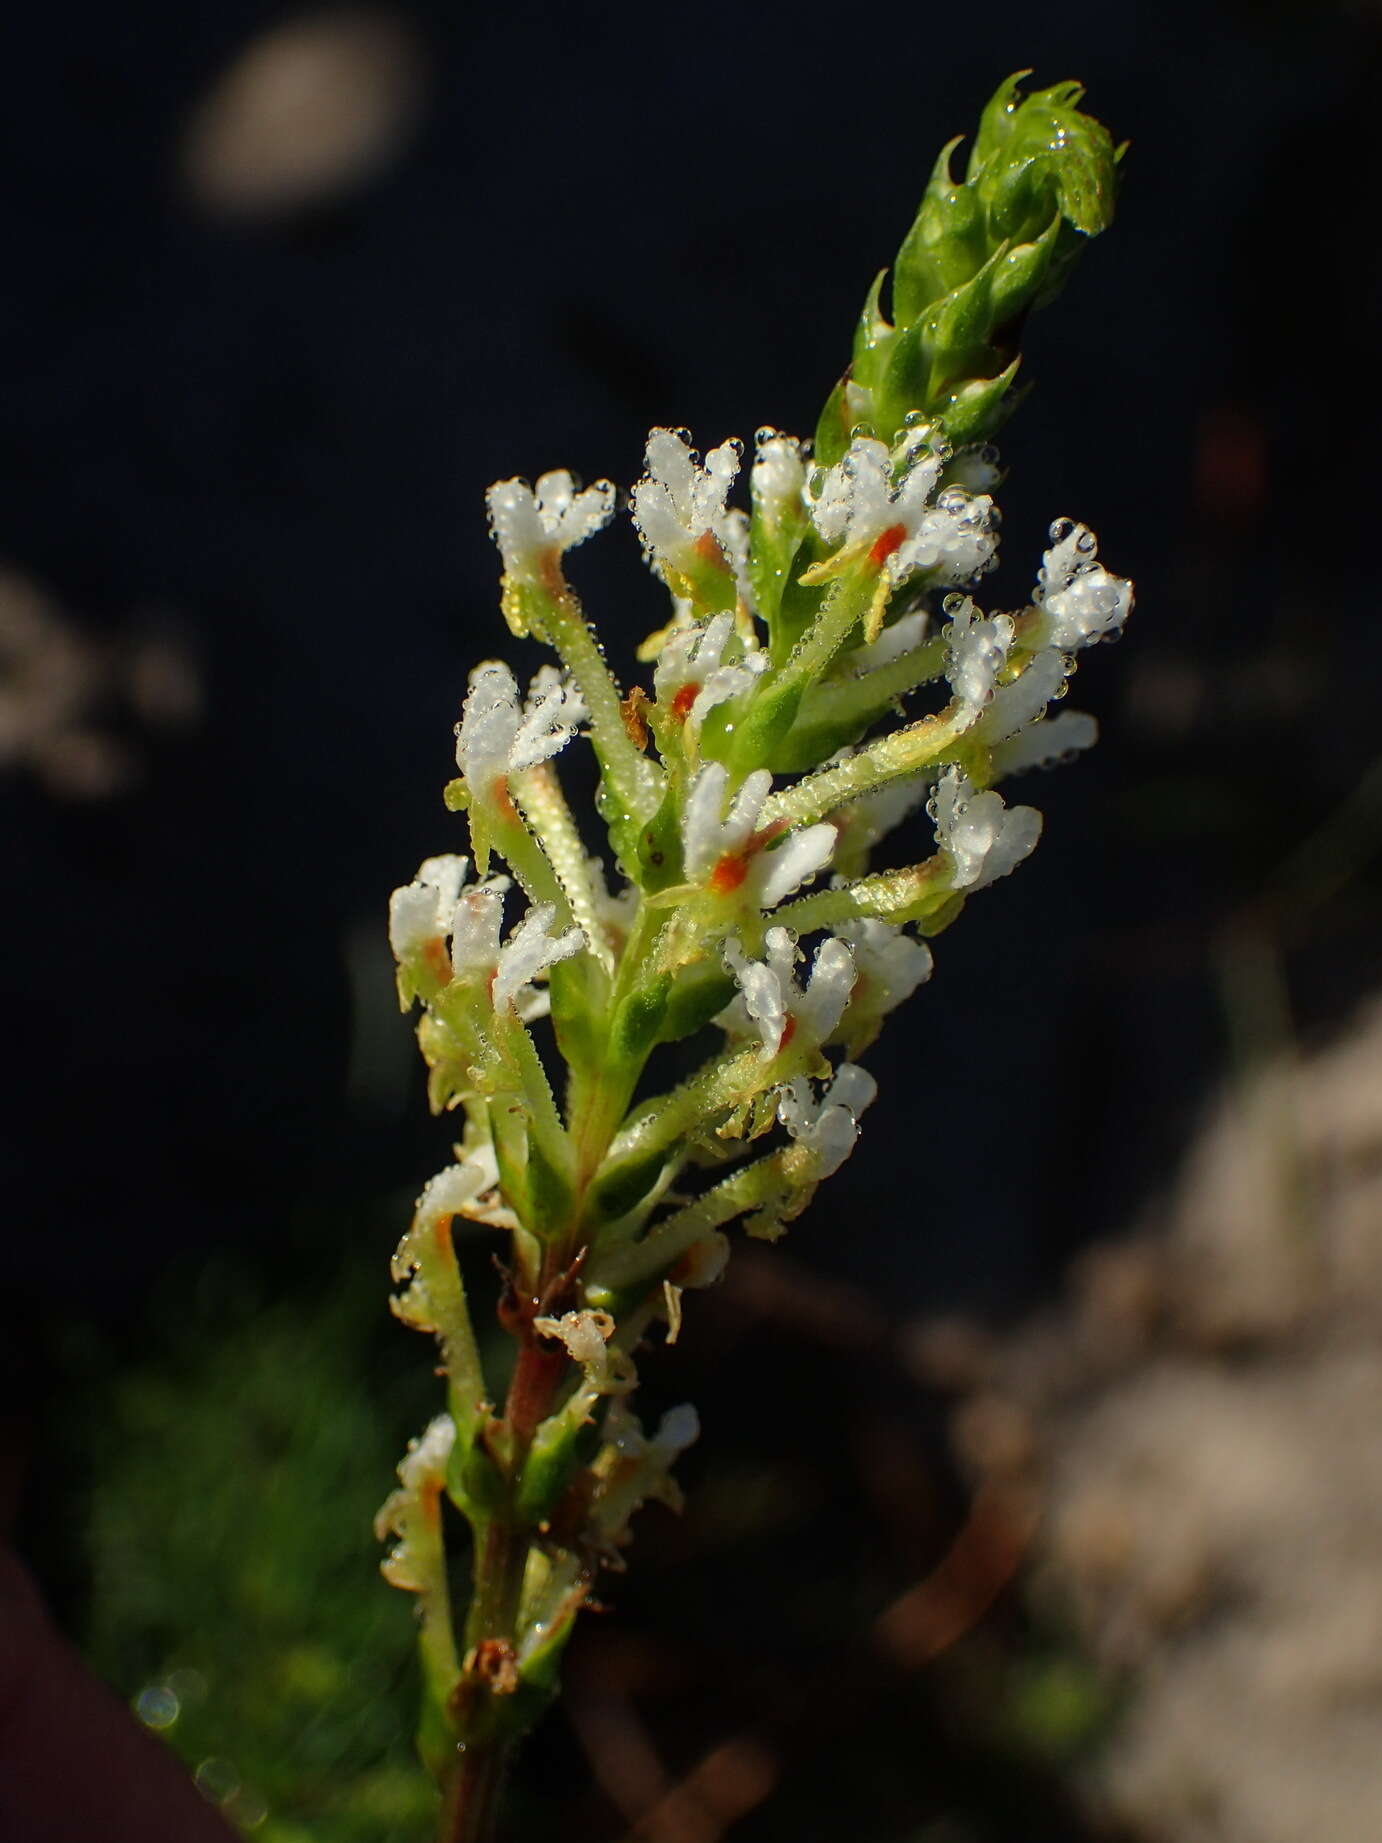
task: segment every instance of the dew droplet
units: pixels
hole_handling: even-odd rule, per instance
[[[171,1728],[177,1720],[181,1711],[180,1699],[167,1684],[150,1684],[140,1691],[134,1702],[135,1713],[145,1726],[160,1732]]]
[[[217,1757],[209,1757],[200,1763],[194,1774],[194,1782],[203,1795],[215,1804],[223,1805],[234,1798],[240,1789],[241,1783],[238,1771],[230,1761]]]

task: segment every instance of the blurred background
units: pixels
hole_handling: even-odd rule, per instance
[[[1032,396],[1005,434],[1005,568],[987,600],[1020,602],[1054,515],[1087,519],[1140,594],[1127,645],[1088,659],[1074,695],[1104,726],[1097,754],[1024,790],[1048,821],[1037,857],[937,944],[937,976],[869,1057],[883,1088],[856,1156],[779,1249],[743,1248],[673,1349],[643,1365],[651,1404],[696,1400],[704,1427],[680,1521],[656,1509],[571,1650],[569,1698],[531,1749],[516,1796],[515,1837],[662,1843],[1040,1843],[1044,1839],[1363,1843],[1382,1834],[1382,774],[1372,514],[1379,496],[1378,7],[1175,1],[837,15],[466,4],[98,6],[28,11],[9,37],[0,200],[0,793],[12,880],[0,920],[8,1074],[0,1158],[12,1229],[0,1363],[0,1504],[60,1623],[241,1828],[269,1843],[411,1843],[428,1825],[411,1751],[411,1609],[378,1583],[369,1519],[434,1396],[425,1348],[385,1314],[386,1260],[449,1133],[427,1117],[410,1026],[396,1014],[383,915],[389,890],[462,834],[439,800],[468,669],[508,640],[481,497],[491,479],[562,465],[632,483],[650,424],[688,425],[703,446],[766,423],[809,432],[868,283],[905,231],[933,157],[1012,68],[1087,81],[1090,108],[1132,144],[1119,220],[1025,337]],[[664,606],[627,526],[579,554],[574,576],[621,669]]]

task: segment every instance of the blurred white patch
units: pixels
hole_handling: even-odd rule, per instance
[[[397,155],[419,118],[424,87],[424,51],[414,27],[392,13],[360,8],[319,12],[272,28],[251,42],[227,68],[191,113],[178,155],[183,182],[196,201],[212,211],[238,215],[268,215],[325,199],[378,171]]]
[[[57,798],[101,800],[127,791],[143,779],[142,735],[152,730],[191,727],[201,715],[201,680],[186,645],[166,622],[151,621],[109,634],[86,631],[22,574],[0,568],[0,773],[28,772]]]

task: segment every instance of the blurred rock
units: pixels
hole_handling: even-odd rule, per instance
[[[191,113],[179,154],[184,185],[197,202],[213,212],[247,216],[276,214],[325,199],[376,172],[398,154],[420,115],[425,58],[417,33],[405,20],[389,12],[350,8],[319,13],[274,27],[248,44]]]
[[[201,682],[190,656],[177,637],[156,627],[137,628],[113,637],[87,633],[53,605],[38,587],[17,572],[0,569],[0,772],[31,772],[56,797],[77,800],[109,799],[139,782],[142,768],[141,729],[188,727],[199,718],[201,706]]]
[[[985,1376],[971,1375],[954,1414],[955,1451],[981,1481],[1001,1466],[1032,1462],[1046,1504],[1030,1577],[1033,1600],[1102,1671],[1125,1712],[1080,1782],[1090,1816],[1148,1843],[1371,1842],[1382,1834],[1382,1438],[1382,1001],[1372,1002],[1337,1043],[1308,1058],[1282,1058],[1219,1099],[1165,1201],[1136,1237],[1089,1253],[1077,1267],[1067,1302],[994,1348]],[[928,1341],[942,1349],[965,1346],[953,1324]]]

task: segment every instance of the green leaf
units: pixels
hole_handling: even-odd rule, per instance
[[[609,978],[593,954],[583,953],[556,963],[550,970],[548,978],[553,1026],[560,1054],[569,1068],[587,1071],[597,1066],[604,1048],[603,1020],[609,999]]]
[[[610,1053],[620,1062],[640,1067],[659,1038],[673,981],[670,973],[662,973],[647,984],[636,989],[622,1001],[615,1015],[610,1036]]]
[[[593,1456],[599,1441],[598,1431],[593,1425],[573,1424],[558,1412],[538,1429],[525,1459],[517,1490],[515,1508],[520,1521],[530,1527],[537,1527],[547,1520],[556,1504],[567,1489],[579,1466]]]
[[[538,1236],[558,1235],[569,1222],[573,1197],[572,1187],[568,1176],[549,1161],[542,1148],[540,1134],[530,1133],[527,1173],[527,1190],[529,1212],[525,1219],[527,1226]]]
[[[790,730],[806,687],[801,682],[773,683],[771,675],[765,675],[746,716],[735,731],[730,757],[735,768],[746,773],[760,767]]]
[[[596,1222],[615,1221],[626,1215],[648,1195],[660,1177],[667,1155],[664,1148],[650,1154],[636,1155],[611,1166],[592,1188],[590,1210]]]
[[[734,994],[734,980],[717,966],[705,963],[683,971],[673,986],[658,1036],[660,1043],[680,1041],[706,1026],[730,1001]]]
[[[682,881],[682,861],[678,804],[673,790],[669,789],[652,821],[638,833],[635,880],[646,893],[655,893]]]

